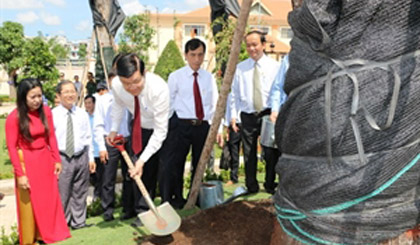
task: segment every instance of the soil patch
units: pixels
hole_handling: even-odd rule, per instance
[[[277,222],[275,217],[273,204],[271,200],[264,200],[260,201],[241,201],[219,206],[199,212],[182,220],[182,224],[179,230],[169,236],[163,237],[152,236],[138,239],[139,244],[157,245],[170,244],[184,245],[189,244],[200,245],[237,244],[276,244],[271,242]]]

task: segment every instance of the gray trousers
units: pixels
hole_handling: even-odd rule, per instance
[[[67,224],[73,228],[78,228],[85,225],[87,205],[86,200],[88,192],[89,182],[89,169],[88,165],[89,161],[88,155],[88,151],[85,149],[83,154],[79,156],[71,158],[61,155],[62,163],[62,172],[59,177],[59,189]]]

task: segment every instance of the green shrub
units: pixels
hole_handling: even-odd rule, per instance
[[[159,75],[160,76],[166,81],[167,81],[169,74],[178,69],[184,66],[185,64],[184,60],[174,40],[170,40],[167,44],[158,60],[158,61],[154,70],[154,73]]]
[[[97,216],[103,213],[103,210],[101,206],[101,202],[100,198],[96,198],[91,204],[87,206],[87,218],[95,216]]]
[[[257,173],[265,173],[265,163],[261,161],[258,161],[257,166]]]
[[[19,244],[19,238],[17,230],[17,226],[15,225],[14,224],[11,228],[12,232],[8,235],[5,234],[5,229],[3,226],[1,227],[0,244],[5,245],[12,245]]]

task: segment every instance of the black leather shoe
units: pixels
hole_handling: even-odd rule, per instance
[[[137,215],[134,213],[126,213],[120,217],[120,220],[126,220],[134,217]]]
[[[105,222],[108,222],[114,220],[114,216],[112,214],[110,215],[104,215],[103,217]]]
[[[143,224],[139,217],[137,217],[131,224],[132,227],[139,227],[143,226]]]

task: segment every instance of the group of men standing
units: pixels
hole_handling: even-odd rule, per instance
[[[79,200],[85,200],[88,180],[88,166],[93,173],[96,168],[99,185],[95,188],[104,210],[104,221],[114,220],[113,216],[115,197],[115,180],[118,163],[122,158],[119,152],[111,146],[119,133],[126,138],[126,148],[135,164],[135,168],[128,170],[126,164],[122,161],[123,183],[123,212],[122,219],[128,219],[149,209],[146,203],[131,177],[139,174],[153,200],[158,185],[162,202],[168,202],[176,208],[182,208],[186,201],[183,194],[183,180],[185,163],[188,153],[192,148],[192,177],[194,175],[214,114],[218,97],[218,91],[214,76],[201,68],[205,56],[206,46],[201,40],[195,38],[188,41],[185,46],[185,58],[188,64],[184,67],[170,74],[168,83],[158,76],[146,70],[144,62],[134,54],[118,55],[114,60],[110,80],[110,91],[100,96],[87,96],[84,102],[88,104],[96,104],[94,112],[90,109],[90,115],[79,113],[79,108],[74,105],[76,98],[76,87],[72,84],[60,83],[57,90],[62,104],[52,111],[61,119],[54,120],[60,150],[63,160],[63,177],[60,177],[60,187],[68,186],[72,183],[78,186],[67,187],[69,193],[62,197],[66,213],[73,214],[74,224],[68,219],[69,224],[76,228],[85,226],[84,220],[79,222],[77,217],[86,215],[74,206],[80,206]],[[260,135],[261,117],[270,112],[272,88],[273,83],[279,70],[279,64],[264,54],[265,42],[263,32],[252,31],[246,35],[246,45],[250,58],[238,64],[227,108],[230,114],[230,129],[241,137],[244,152],[246,183],[249,193],[259,192],[259,186],[256,177],[258,136]],[[273,193],[275,188],[275,174],[274,167],[280,154],[279,150],[269,147],[263,147],[266,164],[266,177],[264,185],[267,192]],[[71,133],[74,138],[72,143],[78,147],[67,153],[68,138]],[[71,161],[81,162],[80,158],[84,158],[85,166],[79,169]],[[64,89],[75,89],[72,99],[66,99],[66,95],[71,93]],[[137,218],[131,225],[140,227],[141,221]],[[93,134],[95,140],[85,135]],[[282,102],[285,98],[281,87]],[[272,113],[278,112],[279,108],[275,108]],[[79,199],[72,204],[72,198]],[[241,121],[241,131],[237,125]],[[70,124],[71,119],[77,123]],[[82,180],[77,184],[78,177]],[[80,209],[87,209],[82,205]],[[75,117],[79,114],[81,119]]]

